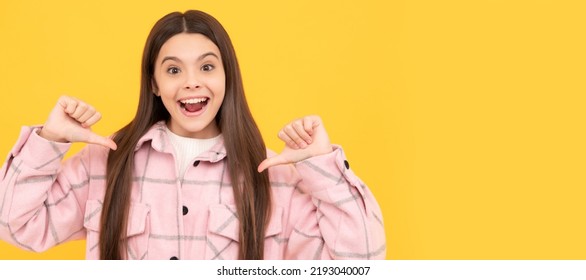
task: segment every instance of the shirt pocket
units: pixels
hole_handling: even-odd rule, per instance
[[[237,217],[236,205],[223,205],[213,205],[209,207],[209,217],[205,257],[208,259],[238,259],[239,235],[239,221]],[[265,259],[268,253],[275,255],[274,249],[279,249],[272,246],[274,242],[266,242],[270,239],[277,239],[282,230],[282,223],[283,207],[276,207],[273,211],[270,221],[265,234]]]
[[[131,203],[129,210],[129,214],[127,228],[127,259],[145,259],[148,253],[148,249],[150,230],[150,208],[147,204]],[[86,256],[93,258],[99,258],[99,245],[100,223],[103,205],[101,201],[97,200],[88,200],[86,203],[86,212],[84,216],[84,226],[87,230],[87,243]]]

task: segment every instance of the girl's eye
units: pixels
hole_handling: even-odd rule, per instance
[[[210,71],[214,69],[214,66],[210,64],[206,64],[202,66],[201,69],[203,71]]]
[[[181,72],[179,68],[175,67],[170,67],[167,69],[167,73],[174,75],[177,74]]]

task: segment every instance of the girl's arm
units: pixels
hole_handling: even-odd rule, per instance
[[[285,255],[285,259],[384,259],[386,254],[385,234],[381,210],[375,198],[367,186],[353,173],[341,147],[331,145],[321,119],[315,115],[292,122],[279,132],[279,137],[287,144],[282,153],[266,160],[258,167],[260,171],[270,166],[287,163],[294,163],[300,179],[297,187],[299,191],[293,194],[289,220],[293,222],[293,228],[289,237]]]
[[[352,171],[341,147],[335,146],[334,151],[328,154],[313,157],[296,163],[295,166],[301,179],[297,186],[300,192],[295,192],[292,203],[299,210],[290,212],[290,220],[295,221],[294,228],[290,236],[286,256],[293,259],[384,259],[386,254],[386,246],[384,226],[381,210],[374,196],[367,186]]]
[[[90,154],[93,149],[86,147],[83,151],[61,164],[61,160],[72,144],[63,142],[70,142],[92,134],[89,130],[90,126],[99,120],[92,108],[86,104],[81,105],[86,109],[80,110],[77,106],[83,103],[67,97],[62,97],[54,108],[48,120],[43,127],[24,127],[17,142],[6,159],[0,172],[0,239],[30,251],[42,251],[68,240],[81,238],[86,235],[83,227],[84,215],[90,178],[89,171],[91,169]],[[108,143],[103,139],[91,142]],[[85,124],[77,123],[78,119],[84,120]],[[100,136],[92,135],[93,139],[99,139]],[[88,109],[94,113],[87,113]]]

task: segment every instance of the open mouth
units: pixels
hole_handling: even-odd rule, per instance
[[[178,101],[179,104],[181,108],[188,112],[193,113],[197,112],[203,109],[207,104],[209,100],[209,98],[205,97],[201,98],[195,98],[182,100]]]

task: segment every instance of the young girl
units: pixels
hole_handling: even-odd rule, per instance
[[[147,40],[143,55],[140,97],[137,112],[133,120],[110,139],[93,134],[89,128],[100,120],[100,115],[93,107],[72,97],[61,97],[42,127],[24,127],[1,170],[0,201],[0,238],[26,250],[41,251],[69,240],[87,238],[86,257],[92,259],[384,259],[386,250],[385,236],[380,208],[366,185],[352,172],[341,148],[330,143],[323,124],[318,116],[308,116],[288,124],[277,134],[287,145],[281,154],[268,153],[246,102],[239,68],[233,47],[227,33],[216,19],[200,11],[168,14],[155,24]],[[81,152],[61,163],[72,142],[90,143]]]

